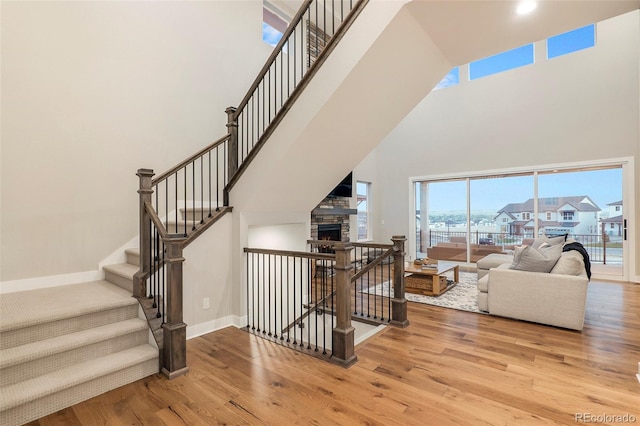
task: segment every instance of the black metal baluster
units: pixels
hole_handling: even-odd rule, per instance
[[[332,313],[335,312],[335,293],[336,289],[335,284],[335,278],[333,275],[331,278],[331,299]],[[335,314],[331,314],[331,330],[333,330],[335,326]],[[331,335],[332,349],[333,347],[333,334],[331,331]]]
[[[371,270],[368,270],[367,273],[367,297],[366,295],[367,301],[367,318],[371,317],[370,316],[371,298],[371,293],[369,289],[371,288],[370,274]],[[364,312],[361,313],[364,314]]]
[[[297,318],[296,315],[296,304],[297,306],[296,299],[296,258],[294,255],[293,260],[293,304],[292,302],[293,310],[293,319]],[[293,340],[293,344],[297,346],[297,332],[296,328],[297,324],[294,324],[293,327],[294,333]],[[288,322],[289,325],[292,322]],[[289,334],[290,332],[291,328],[290,330],[289,328]]]
[[[256,330],[255,323],[256,312],[257,304],[256,287],[256,283],[255,276],[257,267],[256,266],[256,258],[255,253],[252,253],[252,290],[253,294],[252,301],[252,330]]]
[[[358,282],[362,283],[362,278],[357,279],[359,280],[353,281],[354,291],[354,299],[353,304],[354,314],[358,314],[357,302],[358,292],[357,290]]]
[[[184,222],[184,235],[186,238],[187,234],[187,223],[186,219],[187,215],[187,172],[186,167],[183,168],[184,172],[184,190],[183,194],[184,198],[184,213],[185,217]]]
[[[175,228],[176,226],[175,232],[178,233],[178,228],[179,224],[178,219],[178,171],[176,171],[175,174],[175,202]]]
[[[318,351],[318,319],[320,315],[319,309],[321,309],[319,302],[321,300],[318,296],[318,287],[317,282],[313,281],[311,275],[311,263],[309,258],[308,261],[308,276],[310,288],[315,294],[314,300],[313,302],[315,306],[315,317],[314,315],[315,323],[315,351]],[[308,317],[311,318],[311,316]]]
[[[374,302],[374,319],[377,319],[377,300],[378,298],[375,289],[377,285],[377,271],[379,268],[382,272],[382,265],[378,264],[375,269],[374,272],[374,293],[373,291],[374,298],[373,296]],[[377,254],[376,258],[380,256],[380,253],[376,252]]]
[[[303,298],[304,294],[303,289],[304,282],[303,277],[303,259],[304,258],[300,257],[300,277],[299,275],[300,283],[300,305],[301,309],[300,310],[301,316],[302,316],[304,308]],[[302,328],[304,323],[302,319],[300,321],[301,326],[300,343],[300,347],[304,347],[303,338],[303,332]],[[307,290],[307,295],[309,294]],[[309,328],[308,326],[307,329]]]
[[[311,283],[310,279],[307,279],[307,298],[308,308],[307,325],[308,323],[307,330],[307,349],[311,349],[311,314],[312,316],[311,309],[311,302],[312,292]],[[310,275],[310,265],[307,258],[307,274]],[[317,310],[316,312],[316,326],[317,324]],[[303,279],[302,274],[301,276],[301,282]]]
[[[161,273],[160,277],[162,282],[159,289],[158,302],[158,311],[156,314],[156,318],[162,318],[162,322],[164,323],[164,313],[165,289],[166,291],[165,281],[166,271],[164,267],[165,261],[164,255],[165,251],[165,246],[163,241],[162,244],[162,250],[160,255],[162,260],[161,265]]]
[[[287,291],[286,294],[286,298],[287,302],[286,307],[287,325],[291,324],[290,319],[290,280],[291,282],[290,275],[290,270],[289,266],[290,264],[290,260],[289,256],[286,256],[286,268],[287,272],[286,277],[287,277],[286,282]],[[287,331],[287,337],[286,342],[289,343],[290,341],[290,328]]]
[[[282,107],[285,101],[284,100],[284,92],[283,87],[284,83],[283,79],[284,71],[284,66],[283,62],[284,54],[280,54],[280,59],[281,77],[280,80],[280,106],[278,110],[279,112]],[[287,71],[287,76],[288,74],[288,69]]]
[[[192,163],[192,185],[193,183],[192,190],[192,219],[193,223],[192,227],[192,231],[195,230],[196,215],[195,200],[195,190],[196,192],[195,183],[195,159]],[[188,216],[188,215],[185,209],[185,222]],[[187,167],[185,165],[185,172]]]
[[[257,294],[257,311],[256,309],[257,317],[257,325],[256,332],[261,332],[260,320],[261,318],[260,314],[261,310],[260,295],[261,295],[260,288],[260,262],[261,256],[258,252],[257,257],[256,272],[257,280],[256,284],[258,296]]]
[[[148,299],[152,299],[153,295],[153,256],[154,258],[153,249],[153,238],[150,238],[148,250],[149,250],[149,271],[145,271],[149,274],[147,279],[148,291]],[[153,222],[149,218],[149,226],[151,230],[150,235],[153,235],[154,231],[154,227]]]
[[[250,253],[246,253],[245,257],[246,269],[246,283],[247,281],[246,290],[246,313],[247,317],[246,321],[247,325],[247,329],[249,329],[250,325],[250,284],[249,261]]]
[[[276,278],[277,274],[277,257],[275,257],[280,255],[273,254],[274,259],[272,272],[273,286],[273,299],[274,303],[273,308],[273,334],[274,338],[278,338],[277,329],[277,312],[278,308],[279,300],[277,296],[277,282]]]
[[[267,103],[267,119],[265,122],[265,127],[268,128],[271,118],[271,65],[267,71],[267,95],[266,99]],[[263,131],[264,133],[264,129],[263,127]]]
[[[217,213],[220,209],[219,197],[220,193],[219,176],[219,146],[215,148],[216,150],[216,203],[216,209]]]
[[[204,178],[203,176],[204,160],[202,155],[200,158],[200,168],[201,198],[200,216],[201,216],[200,224],[204,224],[204,204],[203,206],[204,200]]]
[[[266,283],[265,272],[266,268],[265,264],[264,253],[262,255],[262,286],[263,300],[263,304],[265,303],[266,293],[265,291],[266,287]],[[262,329],[263,334],[266,334],[266,326],[267,328],[266,319],[266,308],[264,305],[262,310],[263,318],[263,331]]]
[[[251,117],[251,147],[253,148],[255,145],[255,115],[256,117],[255,110],[255,105],[254,98],[252,95],[251,100],[251,108],[252,112]]]
[[[226,166],[228,163],[227,144],[229,143],[227,140],[227,142],[223,144],[223,163],[222,167],[223,171],[223,190],[224,188],[228,182],[227,177],[227,168]]]
[[[208,218],[212,217],[211,202],[212,204],[212,190],[211,185],[212,187],[211,168],[211,150],[209,150],[208,153],[208,171],[209,177],[208,181],[209,197],[208,196],[209,211]]]
[[[280,255],[280,296],[279,300],[280,306],[280,328],[282,331],[283,319],[284,296],[283,291],[283,275],[284,271],[283,266],[283,261],[284,257]],[[281,341],[284,339],[283,334],[281,331],[280,339]],[[276,326],[276,331],[278,327],[279,326]]]
[[[269,254],[268,257],[268,261],[267,278],[268,282],[267,287],[268,301],[267,308],[268,310],[267,317],[269,320],[269,327],[268,336],[272,336],[271,328],[271,302],[271,275],[272,271],[271,266],[271,254]]]

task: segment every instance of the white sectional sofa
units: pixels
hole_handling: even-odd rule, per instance
[[[588,284],[589,280],[585,268],[583,257],[578,251],[568,251],[561,253],[550,272],[534,272],[525,270],[511,269],[515,264],[513,255],[492,254],[478,262],[478,307],[489,314],[577,330],[583,330]]]

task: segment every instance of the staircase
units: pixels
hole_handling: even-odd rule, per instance
[[[156,373],[159,369],[159,351],[150,335],[147,321],[141,318],[139,303],[131,294],[131,281],[133,273],[137,271],[137,250],[127,250],[128,264],[105,266],[106,280],[21,292],[5,294],[0,297],[0,425],[16,425],[28,422],[108,391]]]

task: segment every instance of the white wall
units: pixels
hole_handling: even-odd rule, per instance
[[[187,332],[188,339],[232,324],[241,325],[240,313],[236,306],[232,303],[234,295],[234,276],[231,266],[232,253],[229,249],[232,243],[232,229],[233,219],[231,214],[227,214],[184,249],[183,255],[185,259],[183,266],[184,279],[183,298],[183,314],[184,322],[188,325]],[[204,308],[203,302],[205,298],[209,298],[209,308]]]
[[[375,192],[381,199],[376,204],[376,239],[386,240],[393,234],[408,233],[411,225],[409,217],[410,202],[409,179],[415,176],[432,176],[571,162],[580,162],[623,157],[637,157],[640,153],[639,133],[639,80],[640,12],[636,11],[601,23],[597,27],[597,47],[462,84],[458,86],[432,92],[387,136],[367,161],[376,161],[378,174],[374,183]],[[636,167],[635,184],[640,189],[640,172]],[[636,197],[635,211],[640,210],[640,197]],[[636,265],[640,265],[640,250],[636,250]],[[640,241],[640,231],[635,227],[636,241]]]
[[[261,39],[262,1],[202,1],[198,2],[1,2],[2,84],[1,234],[2,242],[0,281],[5,281],[97,270],[98,262],[137,234],[137,168],[153,168],[158,174],[226,133],[224,108],[239,103],[271,50]]]

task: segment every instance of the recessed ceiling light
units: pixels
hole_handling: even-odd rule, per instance
[[[519,15],[525,15],[530,13],[534,10],[535,10],[537,6],[537,2],[533,0],[524,0],[519,3],[516,12]]]

